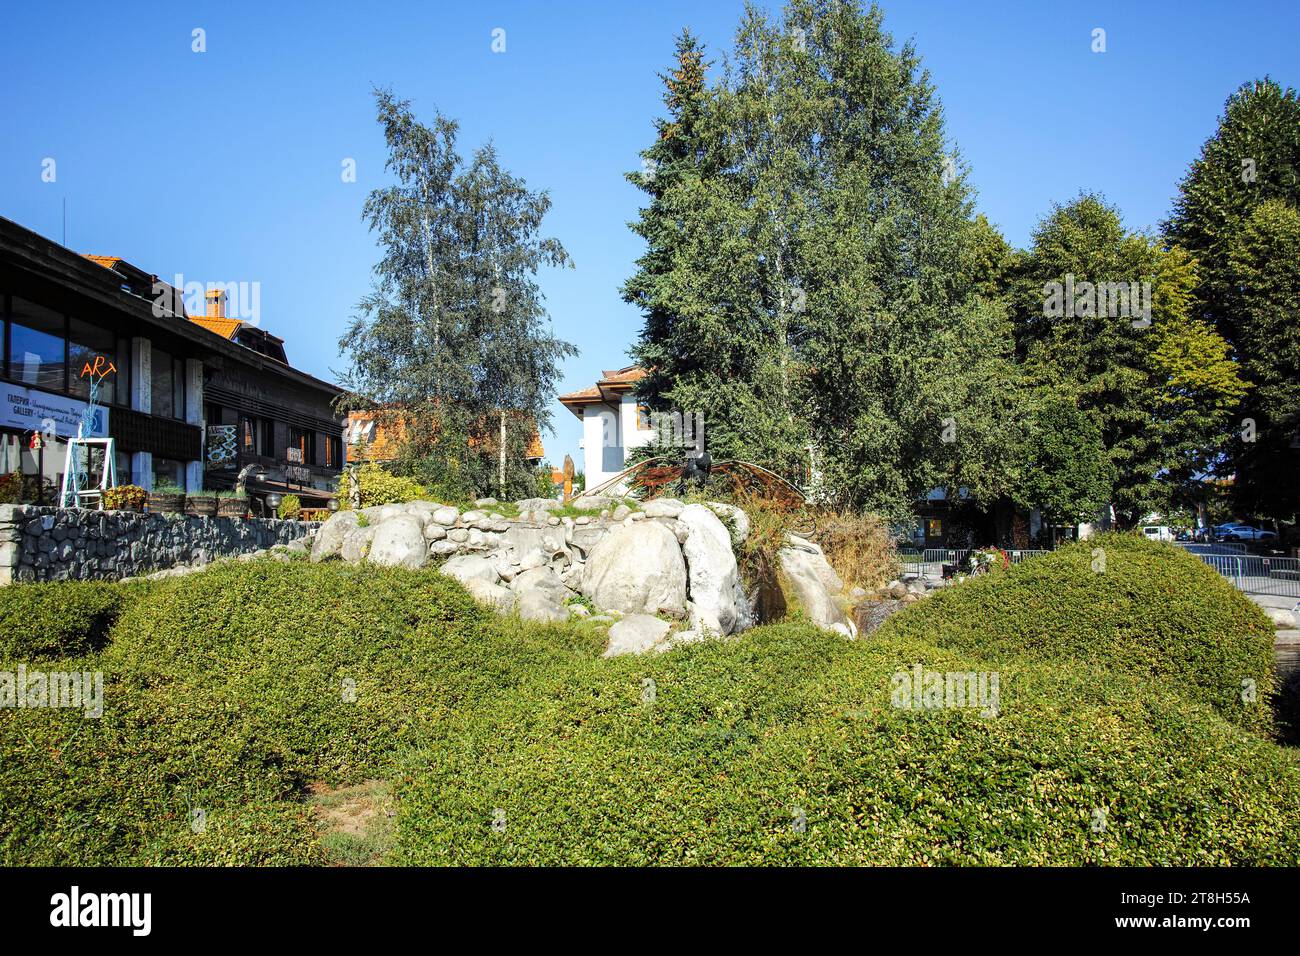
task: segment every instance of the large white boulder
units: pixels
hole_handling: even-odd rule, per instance
[[[825,561],[824,555],[793,547],[782,547],[779,552],[781,568],[793,589],[795,597],[809,619],[817,628],[842,634],[851,639],[856,638],[856,627],[846,614],[838,601],[823,579],[818,560]]]
[[[347,533],[340,548],[339,555],[344,562],[356,564],[362,561],[367,556],[377,528],[370,526],[357,526]]]
[[[648,517],[657,517],[676,518],[682,511],[685,506],[680,500],[669,498],[657,498],[646,502],[642,509]]]
[[[736,601],[739,573],[729,530],[709,507],[698,504],[684,506],[676,519],[691,531],[681,547],[688,571],[689,591],[693,607],[692,628],[722,635],[732,634],[736,629],[738,616]]]
[[[603,656],[607,658],[628,654],[636,654],[645,653],[656,649],[666,641],[670,626],[667,622],[651,615],[641,614],[630,614],[611,626],[608,634],[609,642]]]
[[[534,591],[540,592],[553,602],[561,605],[570,594],[558,573],[550,567],[542,566],[522,571],[515,576],[510,587],[522,598],[526,593]]]
[[[497,584],[498,574],[492,562],[487,558],[475,555],[459,555],[446,561],[439,569],[440,573],[454,578],[464,584],[473,579],[478,579],[490,584]]]
[[[582,592],[601,609],[618,611],[625,614],[666,612],[674,615],[685,612],[687,576],[685,563],[676,538],[668,529],[655,522],[643,521],[616,526],[596,543],[587,558],[582,581]]]
[[[381,521],[375,528],[368,555],[368,562],[384,566],[417,569],[424,566],[428,559],[427,543],[424,537],[422,521],[412,515],[401,513]]]
[[[567,620],[569,615],[563,606],[551,599],[546,592],[536,589],[532,589],[518,593],[517,600],[517,610],[522,620],[541,621],[545,622]]]
[[[842,580],[826,558],[820,546],[813,542],[793,534],[786,534],[786,549],[800,552],[807,555],[809,565],[813,568],[828,590],[833,594],[843,593],[844,587]]]
[[[493,584],[481,578],[470,578],[463,582],[465,588],[474,598],[477,602],[503,612],[510,610],[515,605],[516,595],[510,589],[499,584]]]
[[[709,502],[707,506],[724,521],[729,527],[733,541],[738,545],[746,541],[750,533],[750,524],[747,514],[741,509],[731,504],[716,502]]]
[[[345,538],[349,532],[358,527],[359,521],[358,512],[351,510],[336,512],[322,524],[316,535],[312,545],[311,558],[312,562],[319,562],[335,556],[339,554]]]

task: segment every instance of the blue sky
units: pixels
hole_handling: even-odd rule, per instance
[[[390,86],[426,114],[435,106],[460,121],[462,154],[492,138],[506,167],[553,196],[547,231],[564,242],[577,268],[541,276],[556,331],[583,351],[564,365],[564,391],[589,385],[602,369],[623,366],[641,320],[617,293],[642,248],[625,223],[635,217],[641,194],[621,178],[638,160],[662,107],[658,72],[668,68],[676,32],[689,25],[716,54],[728,47],[743,7],[740,0],[641,2],[328,2],[52,3],[8,0],[0,34],[0,214],[60,241],[64,200],[68,201],[68,245],[76,251],[120,255],[151,272],[206,282],[259,281],[262,326],[285,338],[291,363],[328,379],[340,365],[336,341],[369,284],[377,252],[359,214],[368,189],[384,182],[382,137],[374,118],[371,87]],[[1097,189],[1120,207],[1130,228],[1154,227],[1167,212],[1178,181],[1213,129],[1224,100],[1240,83],[1268,73],[1285,85],[1300,84],[1300,5],[1293,2],[974,2],[970,0],[887,0],[886,25],[898,40],[914,38],[944,103],[949,135],[968,163],[979,208],[1019,247],[1052,204]],[[550,460],[577,453],[578,422],[556,404],[554,435],[544,436]],[[341,182],[341,163],[356,159],[357,183]],[[1106,30],[1107,52],[1092,53],[1092,30]],[[57,161],[57,181],[41,182],[42,160]],[[206,30],[207,52],[191,52],[194,28]],[[505,29],[506,52],[492,53],[492,29]]]

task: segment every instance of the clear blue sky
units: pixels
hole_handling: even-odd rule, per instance
[[[371,86],[388,85],[424,112],[436,105],[461,123],[462,154],[492,138],[506,166],[554,198],[547,230],[565,243],[577,269],[541,277],[556,331],[583,351],[564,366],[564,390],[588,386],[602,369],[622,366],[640,318],[617,294],[641,247],[627,227],[642,197],[620,174],[636,167],[662,107],[657,72],[669,66],[675,33],[689,25],[714,52],[727,47],[741,13],[741,0],[638,2],[306,2],[68,3],[7,0],[0,30],[0,214],[59,241],[64,198],[68,206],[68,245],[77,251],[119,255],[152,272],[201,281],[260,281],[262,326],[285,338],[291,363],[326,378],[340,365],[335,342],[369,283],[376,248],[359,215],[367,190],[384,181],[382,139],[373,114]],[[1121,208],[1130,227],[1155,226],[1167,212],[1178,180],[1210,134],[1226,97],[1241,83],[1267,73],[1285,85],[1300,83],[1300,4],[1289,2],[975,2],[971,0],[887,0],[886,24],[897,40],[914,38],[944,102],[950,136],[969,163],[980,209],[1019,247],[1053,202],[1098,189]],[[577,451],[578,422],[556,404],[555,435],[544,436],[551,461]],[[1091,30],[1107,30],[1107,53],[1091,53]],[[206,29],[207,53],[191,53],[191,30]],[[357,183],[341,183],[341,162],[356,159]],[[57,160],[57,182],[41,182],[42,159]],[[491,52],[492,29],[506,30],[506,53]]]

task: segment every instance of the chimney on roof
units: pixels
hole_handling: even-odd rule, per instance
[[[226,294],[224,290],[213,289],[206,292],[205,297],[205,316],[209,318],[226,318]]]

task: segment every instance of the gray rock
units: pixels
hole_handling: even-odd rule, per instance
[[[312,544],[311,561],[319,562],[339,555],[346,534],[358,526],[359,520],[357,511],[348,510],[336,512],[322,524]]]
[[[563,503],[554,499],[542,498],[531,498],[518,501],[516,504],[521,513],[527,511],[549,511],[558,510],[563,507]]]
[[[791,534],[786,535],[786,550],[791,549],[809,555],[809,564],[813,567],[827,589],[833,594],[840,594],[844,588],[843,582],[825,557],[824,553],[818,545],[804,538]]]
[[[451,527],[455,525],[459,517],[459,513],[456,509],[448,507],[444,507],[435,511],[432,516],[433,520],[438,524],[445,527]]]
[[[477,579],[493,584],[497,583],[498,577],[495,567],[488,559],[475,555],[459,555],[448,560],[439,569],[440,573],[455,578],[463,584],[470,580]]]
[[[423,533],[423,525],[416,517],[402,513],[380,522],[375,528],[367,559],[371,563],[383,566],[417,569],[425,565],[428,558],[427,546]]]
[[[793,588],[795,597],[812,623],[820,629],[840,631],[834,625],[844,625],[850,639],[856,636],[856,626],[848,619],[840,605],[823,580],[817,562],[818,554],[791,547],[782,547],[778,553],[782,569]]]
[[[645,503],[643,507],[644,513],[650,517],[677,518],[685,506],[680,500],[669,498],[657,498]]]
[[[691,622],[694,629],[724,635],[735,632],[739,616],[736,605],[736,596],[739,574],[729,531],[715,513],[704,505],[692,504],[683,508],[677,520],[691,531],[682,548],[688,571],[688,587],[693,607]]]
[[[630,614],[613,624],[609,629],[608,644],[603,656],[607,658],[628,654],[642,654],[653,650],[666,640],[670,627],[669,623],[651,615],[643,614]]]
[[[543,591],[534,589],[518,593],[517,608],[520,617],[525,620],[548,622],[562,621],[568,619],[568,613],[560,604],[554,601]]]
[[[340,550],[340,557],[345,561],[351,563],[358,563],[367,556],[377,529],[372,527],[357,527],[348,533]]]
[[[559,575],[550,567],[539,567],[520,572],[514,578],[511,584],[512,590],[521,595],[530,591],[542,591],[552,602],[561,603],[570,595]]]
[[[485,497],[475,501],[475,507],[480,509],[498,505],[498,500],[493,497]]]
[[[442,540],[447,537],[447,530],[441,525],[434,521],[431,521],[424,526],[424,536],[427,540],[434,541]]]
[[[481,578],[471,578],[463,582],[465,588],[479,603],[492,607],[499,611],[505,612],[513,608],[516,600],[516,594],[508,588],[498,584],[491,583]]]
[[[643,522],[616,527],[597,543],[587,558],[581,591],[603,610],[616,610],[626,614],[667,612],[684,613],[686,597],[686,566],[676,539],[667,529],[656,523]]]
[[[751,527],[747,514],[741,509],[733,505],[719,502],[711,502],[707,504],[728,526],[734,543],[738,545],[746,541],[750,533]]]

